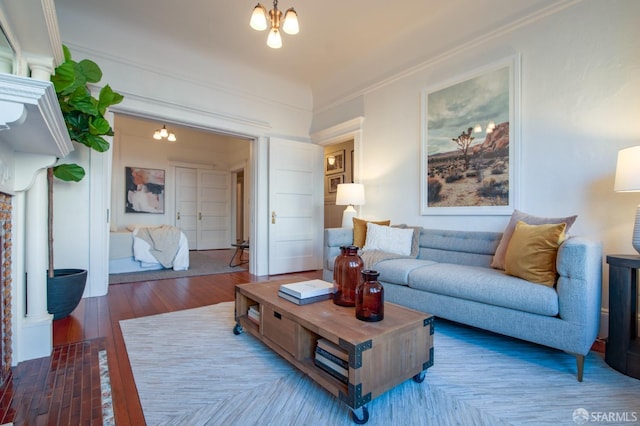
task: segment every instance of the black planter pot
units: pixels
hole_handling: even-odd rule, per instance
[[[80,301],[85,288],[87,276],[87,271],[80,269],[59,269],[54,271],[54,278],[47,277],[47,296],[48,312],[54,315],[54,319],[60,319],[66,317],[76,308]]]

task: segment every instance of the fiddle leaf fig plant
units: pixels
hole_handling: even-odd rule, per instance
[[[77,62],[72,59],[69,49],[63,45],[65,61],[57,67],[51,78],[69,135],[70,139],[98,152],[107,152],[111,145],[103,136],[114,136],[113,130],[104,115],[110,106],[120,103],[123,99],[122,95],[113,91],[108,84],[101,89],[97,99],[92,94],[88,85],[92,83],[98,83],[102,77],[102,72],[99,66],[93,61],[86,59]],[[54,270],[53,259],[53,177],[70,182],[79,182],[85,177],[85,169],[77,164],[68,164],[62,163],[48,169],[49,203],[49,276],[53,277]]]
[[[67,47],[63,46],[65,61],[55,69],[55,73],[51,78],[71,140],[78,142],[98,152],[106,152],[111,144],[102,136],[113,136],[113,131],[109,123],[104,117],[107,108],[123,101],[123,96],[113,91],[107,83],[101,90],[97,99],[93,97],[88,87],[88,83],[98,83],[102,77],[102,71],[96,63],[87,59],[77,62],[73,60]],[[54,176],[65,181],[81,181],[85,173],[83,168],[76,164],[60,164],[53,168]]]

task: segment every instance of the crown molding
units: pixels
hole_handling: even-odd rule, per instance
[[[350,120],[344,122],[326,129],[311,134],[311,140],[312,142],[322,146],[343,142],[354,136],[357,132],[362,130],[362,125],[364,121],[364,117],[357,117],[357,118]]]
[[[250,134],[263,133],[272,129],[271,124],[265,121],[257,120],[235,115],[218,113],[203,109],[130,93],[119,91],[124,97],[124,102],[109,108],[110,112],[156,120],[160,119],[169,123],[185,125],[203,130],[214,130],[232,135],[240,135],[245,136],[244,131]],[[176,118],[180,113],[187,118]]]

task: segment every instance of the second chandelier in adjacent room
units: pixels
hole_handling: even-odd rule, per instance
[[[250,26],[254,29],[260,31],[266,30],[270,24],[271,28],[267,40],[267,45],[272,48],[277,49],[282,47],[282,40],[280,30],[282,23],[282,29],[286,34],[294,35],[299,32],[299,27],[297,14],[292,6],[285,12],[283,20],[283,13],[277,8],[278,0],[273,0],[273,9],[268,12],[262,4],[258,3],[254,9],[250,21]]]
[[[174,133],[166,128],[165,124],[161,129],[157,129],[154,133],[153,135],[153,139],[157,140],[161,140],[166,138],[169,142],[174,142],[178,141]]]

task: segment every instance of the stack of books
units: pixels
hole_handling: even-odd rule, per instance
[[[278,294],[281,297],[289,301],[299,305],[303,305],[329,299],[332,297],[334,289],[332,283],[318,279],[281,285]]]
[[[325,339],[319,339],[315,351],[315,365],[317,366],[337,379],[346,384],[348,383],[348,354],[338,346]]]
[[[260,318],[259,305],[255,304],[257,305],[252,305],[249,307],[248,314],[248,318],[254,322],[259,325],[260,321]]]

